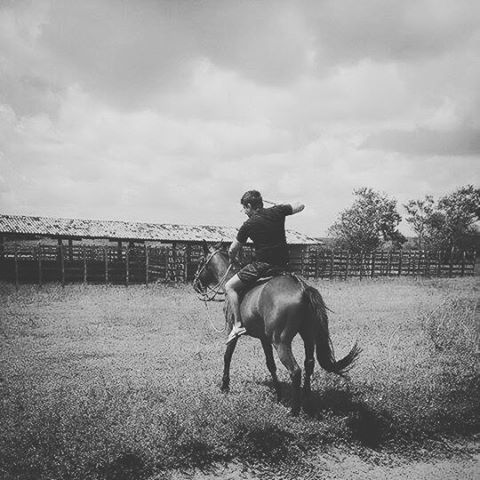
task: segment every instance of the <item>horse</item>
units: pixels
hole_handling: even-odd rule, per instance
[[[344,358],[336,361],[328,327],[327,308],[319,291],[294,274],[286,272],[259,282],[243,294],[240,306],[242,323],[246,330],[246,335],[260,339],[264,351],[267,367],[271,375],[278,400],[281,400],[281,391],[276,369],[272,345],[275,349],[281,362],[289,372],[293,393],[292,397],[291,414],[295,416],[299,415],[301,404],[301,370],[293,354],[291,345],[294,337],[299,333],[303,341],[305,352],[303,393],[307,396],[311,393],[311,379],[314,369],[314,353],[320,366],[325,370],[342,376],[352,368],[361,351],[356,342]],[[193,281],[193,287],[202,299],[206,301],[215,299],[224,292],[224,284],[242,267],[236,262],[230,263],[227,252],[220,247],[210,247],[203,241],[203,255]],[[221,390],[228,393],[230,385],[230,364],[239,336],[226,346]],[[233,315],[226,300],[224,306],[226,324],[230,329],[233,325]]]

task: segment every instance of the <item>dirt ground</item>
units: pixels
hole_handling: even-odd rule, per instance
[[[429,461],[413,461],[408,462],[391,455],[388,460],[384,457],[378,458],[363,459],[357,455],[333,450],[328,453],[320,452],[309,457],[306,463],[311,467],[308,472],[299,472],[298,476],[290,472],[284,476],[273,475],[268,472],[258,473],[237,463],[233,463],[226,465],[219,465],[215,471],[203,472],[199,471],[174,473],[169,480],[250,480],[279,478],[305,480],[423,480],[480,480],[480,441],[470,443],[466,446],[464,454],[460,454],[447,459],[433,459]]]

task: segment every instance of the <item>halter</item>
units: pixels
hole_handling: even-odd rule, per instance
[[[208,264],[215,255],[221,251],[219,248],[209,255],[201,266],[197,271],[194,278],[193,282],[193,286],[198,295],[198,298],[206,302],[215,300],[217,295],[225,295],[224,287],[224,283],[233,265],[230,263],[226,271],[217,283],[217,284],[212,287],[211,288],[208,284],[205,288],[200,279],[200,275],[206,268]],[[201,290],[200,285],[208,290],[205,292]]]

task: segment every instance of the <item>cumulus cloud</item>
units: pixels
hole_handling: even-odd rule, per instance
[[[480,6],[475,2],[349,0],[240,2],[236,1],[99,1],[24,0],[0,3],[0,205],[2,212],[168,222],[236,225],[243,220],[238,200],[245,189],[258,188],[272,201],[304,201],[309,208],[288,220],[290,226],[314,235],[323,234],[352,199],[352,190],[365,185],[389,193],[402,202],[429,194],[441,195],[479,175],[480,102],[479,83]]]
[[[372,135],[366,139],[362,147],[365,148],[376,148],[389,151],[393,151],[408,154],[452,156],[453,155],[480,155],[480,129],[466,128],[448,131],[438,130],[431,130],[423,128],[412,131],[394,131],[388,130],[381,133]]]
[[[312,29],[316,32],[316,44],[320,53],[332,63],[343,62],[354,62],[364,58],[384,62],[400,61],[404,62],[428,59],[439,56],[469,42],[478,30],[479,6],[474,2],[467,0],[461,0],[457,2],[441,2],[430,0],[415,2],[397,2],[393,0],[368,0],[361,2],[350,0],[337,1],[329,0],[325,2],[309,2],[308,17]]]

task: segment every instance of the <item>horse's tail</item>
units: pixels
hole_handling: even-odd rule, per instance
[[[353,367],[356,360],[361,352],[361,350],[356,343],[345,357],[337,361],[335,357],[333,346],[329,333],[328,323],[327,308],[320,293],[314,287],[304,284],[304,297],[311,309],[314,320],[318,321],[317,331],[315,340],[316,344],[316,353],[317,359],[321,367],[327,371],[342,375],[349,371]]]

